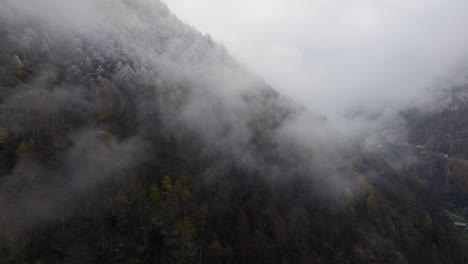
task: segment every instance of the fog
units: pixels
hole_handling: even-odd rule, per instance
[[[199,174],[208,179],[217,178],[231,165],[274,179],[284,180],[300,175],[320,182],[314,194],[341,197],[344,189],[352,189],[345,174],[351,158],[376,133],[387,127],[403,128],[397,113],[406,107],[427,102],[434,97],[426,91],[429,87],[449,85],[446,80],[463,80],[463,63],[467,57],[468,32],[463,32],[465,3],[461,1],[381,2],[360,1],[352,3],[333,1],[189,1],[169,0],[169,6],[186,24],[182,23],[159,1],[103,0],[64,1],[54,0],[1,0],[0,11],[0,82],[0,127],[11,144],[13,160],[18,160],[11,169],[1,169],[0,187],[0,212],[6,222],[27,216],[48,220],[58,215],[48,209],[29,213],[30,201],[38,197],[51,202],[50,208],[59,208],[64,204],[72,204],[89,193],[95,184],[104,185],[117,174],[145,159],[150,151],[159,151],[160,146],[153,143],[175,138],[179,140],[189,139],[198,143],[184,145],[186,153],[198,148],[193,156],[208,164]],[[44,141],[36,144],[56,155],[50,160],[34,152],[36,145],[32,138]],[[25,152],[32,148],[32,157],[14,151],[22,142]],[[68,179],[58,186],[49,179],[55,177]],[[51,196],[42,197],[43,190],[50,190]],[[20,211],[10,216],[2,211]],[[200,33],[196,29],[212,35],[214,39]]]
[[[395,1],[389,0],[375,1],[359,0],[355,1],[321,0],[249,0],[229,1],[207,0],[167,0],[167,4],[178,17],[199,29],[212,35],[214,39],[221,42],[241,61],[281,92],[331,118],[338,118],[345,113],[357,108],[375,111],[397,111],[410,105],[426,102],[430,99],[427,89],[437,86],[444,86],[449,82],[464,80],[466,72],[468,33],[465,29],[468,19],[466,13],[468,2],[461,0],[426,0]]]
[[[276,171],[275,176],[281,175],[275,164],[265,161],[266,153],[260,153],[252,143],[261,125],[267,130],[279,125],[295,108],[295,104],[281,97],[256,75],[248,71],[210,38],[181,22],[159,1],[141,0],[101,1],[87,0],[70,3],[54,0],[29,0],[25,1],[5,0],[0,7],[0,126],[2,139],[11,158],[2,160],[0,166],[0,228],[11,222],[18,223],[2,230],[0,234],[30,228],[44,221],[53,221],[61,214],[70,215],[76,206],[71,206],[68,212],[63,212],[65,205],[78,205],[90,195],[97,195],[96,187],[110,185],[122,178],[126,171],[165,150],[161,143],[182,140],[196,142],[184,145],[183,153],[175,147],[168,150],[172,155],[190,155],[192,149],[202,149],[194,154],[194,158],[208,161],[200,173],[201,177],[212,179],[218,177],[234,164],[246,170]]]
[[[431,148],[435,138],[429,133],[417,133],[431,140],[412,141],[411,122],[405,121],[421,114],[420,123],[429,123],[423,112],[403,110],[452,103],[438,98],[440,89],[466,82],[468,71],[468,33],[466,29],[468,2],[451,0],[402,1],[272,0],[167,0],[167,5],[157,0],[0,0],[0,246],[37,263],[43,263],[47,259],[33,259],[34,254],[58,254],[74,263],[91,261],[91,256],[104,262],[106,254],[119,261],[151,260],[154,253],[179,258],[178,250],[197,255],[198,262],[208,259],[218,262],[218,253],[234,264],[237,252],[252,247],[266,263],[268,255],[283,247],[289,255],[304,252],[306,257],[278,258],[282,262],[321,262],[315,250],[338,263],[350,254],[376,261],[375,252],[385,260],[406,263],[403,249],[425,255],[442,259],[457,252],[444,225],[449,224],[449,219],[430,219],[439,196],[432,197],[432,188],[454,197],[447,184],[456,180],[464,162]],[[457,138],[450,140],[450,147],[462,148],[465,143]],[[250,249],[243,256],[243,262],[250,262]],[[28,234],[40,243],[28,245]],[[428,181],[435,174],[448,178]],[[83,260],[71,258],[76,254],[83,255]],[[450,121],[464,116],[455,113]]]

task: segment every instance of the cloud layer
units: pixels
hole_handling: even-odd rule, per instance
[[[463,76],[468,55],[468,33],[465,29],[468,19],[466,13],[468,2],[460,0],[428,0],[393,1],[387,0],[376,1],[360,0],[355,1],[321,0],[249,0],[229,1],[207,0],[167,0],[167,4],[178,17],[204,32],[211,34],[215,40],[223,42],[231,52],[281,92],[330,117],[339,116],[357,107],[378,111],[393,111],[428,99],[426,89],[452,78]]]

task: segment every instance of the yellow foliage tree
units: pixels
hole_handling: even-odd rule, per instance
[[[5,144],[5,136],[6,132],[5,134],[5,129],[1,128],[0,129],[0,146],[4,144]]]
[[[217,258],[223,255],[223,250],[224,250],[219,240],[217,235],[215,233],[213,241],[210,244],[208,250],[209,255],[210,255],[213,257]]]
[[[431,217],[427,211],[424,215],[424,224],[427,229],[432,229],[433,225],[433,222]]]
[[[150,197],[153,202],[155,202],[159,201],[160,197],[160,193],[159,189],[157,185],[152,185],[150,188]]]
[[[29,142],[24,142],[19,145],[16,151],[17,156],[20,157],[27,155],[34,151],[34,147],[35,145],[34,140],[30,139]]]
[[[24,74],[24,68],[23,63],[17,55],[15,55],[11,58],[9,68],[11,74],[16,80],[20,80],[23,78]]]
[[[175,227],[176,235],[175,243],[174,245],[177,250],[173,252],[174,261],[177,263],[190,263],[190,261],[196,253],[196,245],[195,241],[197,234],[195,227],[188,218],[184,218],[176,223]]]
[[[174,190],[174,186],[172,180],[169,176],[165,175],[162,180],[162,185],[163,193],[166,195],[172,194]]]

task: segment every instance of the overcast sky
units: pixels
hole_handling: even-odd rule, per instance
[[[456,74],[461,70],[468,55],[468,0],[358,0],[354,1],[324,0],[166,0],[169,7],[179,18],[224,44],[232,54],[280,91],[326,114],[331,112],[344,111],[357,104],[378,108],[382,106],[400,107],[415,97],[425,96],[425,87],[433,85],[438,79]]]

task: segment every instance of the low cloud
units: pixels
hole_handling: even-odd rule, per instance
[[[278,0],[270,1],[260,0],[248,1],[244,0],[232,2],[209,0],[194,1],[188,0],[167,0],[168,5],[179,17],[222,42],[237,57],[281,92],[306,105],[311,109],[336,119],[357,107],[375,111],[398,111],[406,106],[428,100],[427,89],[436,85],[446,85],[447,80],[463,81],[467,70],[463,66],[468,58],[468,34],[464,28],[468,19],[464,12],[468,7],[468,3],[459,0],[401,1],[354,1],[296,0],[292,1]]]

